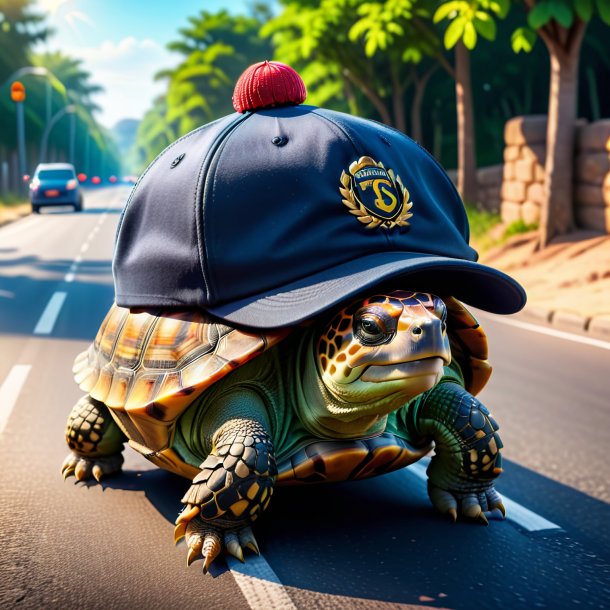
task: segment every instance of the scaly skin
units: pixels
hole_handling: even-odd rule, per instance
[[[66,429],[66,442],[72,451],[66,458],[62,466],[62,473],[65,479],[73,474],[78,481],[85,480],[92,476],[99,482],[103,477],[120,471],[123,461],[122,453],[124,443],[127,439],[114,421],[107,407],[102,403],[86,395],[80,399],[72,410],[69,416]]]
[[[505,514],[501,498],[494,488],[494,480],[501,472],[501,441],[497,432],[498,426],[484,405],[457,383],[446,382],[439,384],[430,391],[424,401],[419,404],[414,414],[415,432],[425,438],[432,438],[435,443],[435,454],[428,468],[428,493],[433,504],[441,513],[448,514],[454,521],[457,517],[458,507],[463,516],[488,524],[484,512],[496,508]]]
[[[259,550],[249,525],[268,507],[277,473],[274,451],[283,458],[311,443],[339,441],[345,446],[383,433],[390,417],[397,435],[421,448],[431,439],[436,442],[436,454],[429,469],[429,495],[436,508],[456,519],[458,506],[462,515],[486,522],[483,510],[503,506],[492,484],[500,469],[498,428],[486,409],[459,384],[441,377],[451,358],[445,321],[446,309],[442,299],[430,294],[398,291],[361,300],[341,310],[321,333],[315,327],[295,336],[296,342],[282,344],[240,367],[195,399],[177,422],[172,447],[179,459],[200,470],[182,500],[186,506],[176,521],[175,540],[185,537],[188,549],[187,565],[203,555],[205,572],[223,549],[242,561],[244,549]],[[104,404],[87,397],[78,402],[68,421],[67,441],[73,451],[64,464],[64,476],[74,474],[79,481],[93,475],[96,479],[121,469],[124,436]],[[379,450],[380,472],[392,470],[387,454]],[[399,424],[394,415],[400,410],[407,417]],[[401,459],[408,461],[408,442]],[[403,449],[390,450],[394,459]]]
[[[218,430],[212,451],[201,465],[201,471],[194,479],[191,486],[181,501],[187,506],[176,521],[175,538],[176,542],[185,535],[188,547],[187,566],[199,556],[203,555],[205,573],[224,545],[228,552],[243,562],[243,547],[258,553],[258,546],[249,526],[268,507],[273,491],[273,485],[277,472],[271,439],[264,425],[253,419],[232,419]]]

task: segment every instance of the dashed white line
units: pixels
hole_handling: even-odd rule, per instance
[[[247,561],[243,564],[231,556],[227,557],[227,563],[236,582],[252,610],[258,610],[262,608],[272,610],[296,610],[296,607],[278,577],[264,558],[260,555],[248,556]]]
[[[505,496],[502,493],[503,503],[506,509],[506,519],[512,521],[522,528],[530,532],[553,530],[560,530],[562,528]],[[426,470],[429,460],[422,460],[401,471],[401,473],[410,474],[414,475],[421,480],[427,482],[427,477]]]
[[[47,335],[51,333],[53,329],[59,313],[67,295],[67,292],[55,292],[50,299],[37,324],[34,330],[34,335]]]
[[[587,337],[538,325],[511,319],[504,318],[500,316],[484,313],[478,317],[491,319],[503,324],[558,338],[596,347],[610,351],[610,343],[602,340]]]
[[[0,387],[0,434],[2,433],[7,423],[21,391],[31,369],[31,365],[26,365],[21,364],[14,365],[3,383]]]

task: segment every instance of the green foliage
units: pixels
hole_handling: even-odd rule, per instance
[[[537,39],[537,35],[532,29],[525,27],[520,27],[515,30],[511,37],[511,43],[513,51],[516,53],[523,51],[527,53],[531,52]]]
[[[166,95],[155,102],[153,107],[145,116],[138,130],[136,141],[136,153],[143,166],[155,157],[159,151],[176,138],[201,125],[232,112],[232,96],[234,85],[241,74],[250,64],[271,58],[272,48],[268,41],[259,36],[261,21],[268,14],[259,7],[255,7],[254,16],[232,15],[225,9],[215,13],[202,11],[197,15],[188,19],[188,25],[179,30],[179,39],[168,44],[168,48],[181,54],[184,58],[178,66],[158,73],[157,78],[167,80],[168,86]]]
[[[469,222],[470,228],[470,233],[473,240],[479,243],[484,239],[488,237],[489,231],[494,227],[498,225],[501,221],[499,214],[481,209],[474,204],[469,204],[465,203],[465,207]]]
[[[537,230],[538,224],[534,223],[530,224],[526,223],[521,219],[520,219],[508,225],[503,234],[503,237],[506,239],[514,235],[525,233],[532,231]]]
[[[11,193],[7,193],[0,196],[0,210],[3,208],[12,208],[27,203],[27,200],[21,195]]]
[[[103,87],[96,84],[91,81],[91,74],[82,68],[82,61],[68,56],[58,51],[51,53],[42,53],[31,57],[32,65],[44,67],[52,73],[71,94],[71,100],[86,108],[89,113],[100,109],[91,99],[92,96],[103,91]]]
[[[28,52],[33,44],[46,38],[50,32],[43,23],[44,17],[32,11],[33,0],[0,0],[0,86],[13,72],[22,67],[28,65]]]
[[[460,41],[470,50],[475,48],[479,35],[488,40],[492,41],[496,39],[497,28],[495,18],[503,19],[508,13],[510,6],[510,0],[451,0],[440,5],[434,13],[433,18],[434,23],[439,23],[448,19],[449,24],[445,32],[443,40],[445,48],[451,49]]]
[[[541,0],[533,5],[527,16],[527,20],[529,27],[533,30],[537,30],[551,24],[553,21],[562,27],[567,29],[571,28],[576,18],[588,23],[596,12],[602,21],[610,26],[610,2],[607,0]]]

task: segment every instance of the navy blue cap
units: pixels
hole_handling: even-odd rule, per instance
[[[514,313],[522,308],[526,299],[523,288],[506,274],[477,262],[477,253],[469,246],[469,224],[459,194],[439,164],[420,146],[400,132],[376,122],[320,108],[304,105],[268,109],[231,115],[197,129],[173,143],[154,160],[135,186],[119,224],[113,267],[117,305],[134,308],[168,307],[201,308],[231,323],[260,328],[287,326],[303,321],[365,290],[383,284],[451,295],[471,305],[496,313]]]

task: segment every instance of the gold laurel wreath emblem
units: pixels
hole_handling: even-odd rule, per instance
[[[376,162],[370,157],[361,157],[357,162],[353,162],[349,168],[349,173],[343,171],[340,180],[342,186],[339,190],[343,198],[342,202],[348,209],[350,214],[354,215],[367,229],[374,229],[380,226],[386,229],[409,226],[408,219],[414,215],[411,211],[413,203],[410,199],[409,191],[404,186],[399,176],[396,176],[391,168],[386,171],[398,194],[402,197],[402,208],[397,218],[393,220],[387,220],[375,216],[358,201],[354,192],[353,180],[357,171],[365,167],[378,167],[386,170],[382,162]]]

